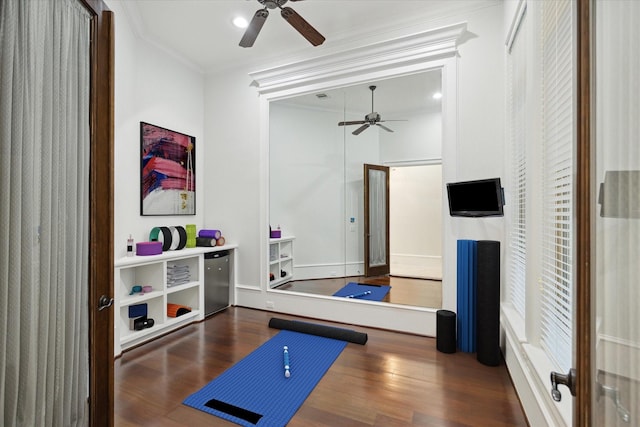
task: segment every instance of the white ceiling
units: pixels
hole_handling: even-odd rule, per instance
[[[323,45],[314,47],[291,27],[281,16],[277,9],[272,10],[253,47],[243,48],[237,46],[245,30],[233,26],[232,19],[240,14],[250,21],[255,11],[263,7],[255,0],[111,0],[122,4],[138,36],[156,45],[187,63],[194,68],[206,73],[249,65],[258,67],[305,55],[314,54],[321,55],[327,52],[363,45],[385,38],[394,37],[397,31],[415,28],[417,32],[428,22],[437,27],[439,19],[467,11],[492,5],[501,0],[309,0],[286,3],[327,38]]]

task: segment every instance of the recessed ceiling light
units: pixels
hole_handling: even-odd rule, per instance
[[[236,27],[241,28],[247,28],[248,26],[248,21],[243,17],[238,16],[240,17],[236,17],[233,19],[233,23]]]
[[[434,93],[432,97],[437,100],[437,99],[441,99],[443,95],[441,94],[443,93],[437,92],[435,93]]]

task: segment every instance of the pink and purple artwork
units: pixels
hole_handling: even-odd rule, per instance
[[[147,123],[141,121],[140,125],[141,145],[141,215],[195,215],[195,137]]]

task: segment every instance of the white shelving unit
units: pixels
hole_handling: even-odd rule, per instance
[[[274,288],[293,279],[293,245],[295,238],[294,236],[285,236],[281,238],[270,238],[270,259],[269,257],[270,272],[275,279],[269,281],[270,288]]]
[[[115,302],[114,323],[114,355],[120,355],[122,351],[157,337],[187,324],[204,319],[204,253],[234,249],[234,244],[218,247],[202,247],[170,251],[158,255],[126,257],[116,260],[114,276],[114,298]],[[136,331],[130,329],[129,306],[147,303],[147,317],[155,320],[152,327]],[[170,286],[167,281],[167,264],[189,266],[190,280],[183,284]],[[167,316],[167,303],[181,304],[192,308],[191,312],[174,318]],[[152,292],[130,295],[132,288],[137,285],[142,286],[149,285],[153,287]]]

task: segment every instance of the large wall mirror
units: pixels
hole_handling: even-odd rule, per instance
[[[350,282],[377,287],[391,286],[380,302],[438,309],[442,307],[443,197],[442,149],[443,145],[442,70],[437,68],[392,78],[367,81],[352,86],[323,90],[273,101],[269,105],[269,219],[272,230],[280,229],[282,239],[270,239],[270,289],[332,296]],[[373,166],[374,176],[382,176],[382,197],[368,197],[375,192],[365,178],[365,165]],[[358,123],[339,126],[340,122],[359,122],[372,113],[379,113],[381,121],[368,126]],[[369,269],[365,262],[376,257],[388,260],[387,270]],[[385,219],[388,225],[388,234],[383,233]],[[376,240],[389,244],[376,247]]]

